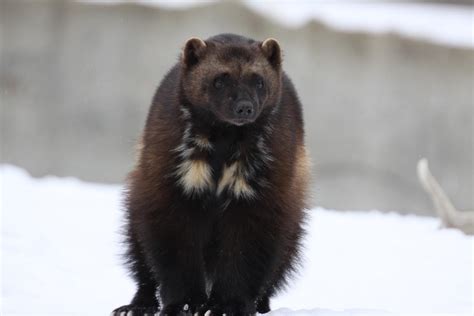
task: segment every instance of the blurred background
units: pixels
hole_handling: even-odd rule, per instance
[[[416,162],[426,156],[435,175],[459,209],[474,209],[473,192],[473,98],[474,66],[473,7],[471,1],[398,2],[312,1],[295,2],[267,1],[15,1],[1,0],[0,5],[0,111],[1,155],[0,162],[20,166],[36,176],[48,175],[72,176],[88,181],[121,184],[134,163],[135,145],[141,132],[152,96],[162,77],[178,58],[184,42],[194,36],[205,38],[219,33],[232,32],[262,40],[270,36],[278,39],[284,51],[284,68],[294,82],[304,106],[307,142],[314,162],[313,205],[342,210],[374,209],[435,216],[431,202],[419,184],[416,175]]]

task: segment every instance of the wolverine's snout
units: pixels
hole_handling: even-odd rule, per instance
[[[243,100],[242,101],[238,101],[234,107],[234,116],[235,118],[238,122],[243,124],[254,120],[256,110],[255,112],[254,106],[251,101]]]

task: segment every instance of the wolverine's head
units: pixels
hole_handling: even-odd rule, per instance
[[[216,119],[225,122],[235,125],[242,125],[254,122],[265,110],[277,105],[281,92],[281,79],[282,75],[281,64],[281,51],[278,42],[274,39],[270,39],[260,42],[232,34],[222,34],[210,38],[204,41],[198,38],[191,38],[186,42],[181,59],[182,75],[181,81],[183,94],[196,111],[206,112]]]

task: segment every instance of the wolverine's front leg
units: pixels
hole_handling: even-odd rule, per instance
[[[202,253],[202,236],[200,224],[186,212],[179,213],[176,209],[174,214],[169,221],[162,217],[154,223],[148,223],[147,235],[145,243],[150,264],[160,283],[159,291],[162,304],[160,315],[179,315],[189,312],[193,312],[206,301],[205,282]]]
[[[261,225],[258,217],[247,216],[239,209],[240,213],[238,217],[230,216],[219,224],[224,233],[217,235],[218,250],[216,256],[215,264],[212,268],[212,277],[213,284],[209,299],[204,308],[199,309],[202,315],[209,309],[212,316],[224,314],[228,316],[256,315],[256,302],[275,268],[279,251],[276,240],[278,236],[273,233],[278,232],[267,225]]]

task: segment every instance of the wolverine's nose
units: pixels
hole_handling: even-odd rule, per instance
[[[239,101],[235,107],[234,110],[234,112],[238,118],[245,119],[251,118],[253,115],[254,109],[253,104],[249,101]]]

